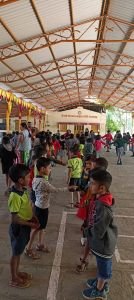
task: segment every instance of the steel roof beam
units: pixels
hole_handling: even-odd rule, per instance
[[[31,5],[37,20],[41,29],[42,33],[46,35],[46,31],[45,33],[45,30],[40,17],[37,10],[35,3],[33,0],[30,0]],[[58,72],[60,76],[66,91],[71,102],[71,98],[67,91],[66,86],[64,82],[64,81],[63,77],[61,73],[57,62],[53,51],[51,47],[51,45],[49,45],[49,49],[52,56]],[[49,42],[49,38],[46,36],[45,35],[45,39],[48,44]]]
[[[10,35],[14,42],[18,43],[18,42],[14,35],[10,30],[7,25],[6,25],[2,19],[0,19],[0,21],[3,26],[8,33]],[[31,58],[26,54],[25,55],[26,57],[30,62],[35,69],[36,67],[33,62]],[[42,79],[46,82],[48,86],[50,86],[48,81],[41,75],[40,75]],[[22,48],[20,44],[19,46],[22,51],[24,50]],[[27,85],[29,85],[29,86],[31,85],[27,82],[26,81]],[[62,104],[62,99],[60,99],[60,100]],[[52,89],[51,86],[50,88]],[[55,95],[57,96],[56,93]]]
[[[0,7],[14,3],[14,2],[18,2],[18,0],[0,0]]]
[[[46,70],[41,70],[44,69],[45,65],[41,67],[37,66],[36,68],[25,69],[20,71],[16,71],[3,75],[0,76],[0,81],[3,83],[8,83],[17,82],[21,80],[25,80],[30,78],[34,78],[34,77],[47,74],[56,70],[57,70],[57,67],[54,68],[53,66],[51,69],[51,64],[48,66],[46,66]],[[77,64],[79,63],[75,64],[74,63],[72,64],[68,64],[61,66],[59,66],[59,71],[60,69],[64,69],[67,67],[84,67],[81,69],[77,71],[79,72],[85,69],[90,69],[90,68],[94,69],[98,68],[107,70],[109,70],[105,68],[111,67],[111,65],[109,64],[98,64],[94,65],[90,64],[81,64],[83,63]],[[130,64],[125,64],[121,63],[123,64],[112,64],[112,66],[119,67],[122,68],[127,67],[132,67],[132,65]],[[72,73],[74,73],[74,71],[73,71],[62,74],[62,77]],[[57,78],[57,76],[55,77],[49,78],[49,81],[54,78]],[[9,66],[6,62],[5,64],[9,69]],[[123,75],[123,73],[117,72],[118,75],[119,73]],[[3,62],[4,64],[4,61]]]
[[[98,96],[100,97],[101,93],[105,86],[107,82],[107,80],[111,75],[119,59],[121,54],[122,52],[123,54],[124,49],[126,45],[126,44],[130,39],[130,37],[132,33],[133,26],[130,26],[128,29],[126,34],[125,35],[124,40],[128,39],[126,40],[129,40],[127,41],[126,42],[121,44],[119,52],[120,54],[117,54],[117,55],[114,61],[113,60],[113,64],[111,68],[107,77],[106,76],[106,80],[103,86],[102,87],[102,88]],[[130,71],[128,76],[131,74]],[[134,18],[133,20],[133,25],[134,23]],[[126,77],[125,75],[124,73],[124,77]],[[108,97],[107,101],[109,99]],[[120,88],[120,85],[119,86]]]
[[[36,68],[38,68],[38,73],[37,70],[33,67],[24,68],[18,71],[15,72],[18,74],[23,73],[23,77],[25,74],[25,72],[29,72],[31,73],[30,76],[31,78],[31,76],[36,76],[42,72],[41,68],[46,67],[46,71],[45,72],[47,71],[48,72],[50,71],[51,72],[50,66],[51,68],[51,66],[54,62],[54,60],[50,60],[50,61],[42,63],[38,65],[36,65]],[[65,56],[57,59],[58,65],[59,63],[59,68],[70,65],[72,65],[74,61],[74,55],[68,55],[70,56]],[[77,53],[77,56],[87,53],[89,54],[87,56],[91,54],[91,52],[95,50],[95,48],[90,48],[90,49]],[[12,73],[6,73],[8,74],[1,75],[0,78],[7,76],[11,76]],[[66,62],[66,66],[65,64]],[[70,60],[72,61],[69,61]],[[32,74],[33,72],[33,75]]]
[[[26,54],[27,54],[36,50],[47,48],[57,44],[66,42],[71,43],[78,42],[82,42],[89,43],[87,42],[100,43],[106,43],[104,42],[111,43],[116,43],[121,42],[125,43],[126,41],[127,40],[106,40],[102,39],[92,40],[85,40],[79,39],[82,35],[81,33],[78,39],[71,39],[70,33],[72,29],[73,29],[75,33],[75,27],[80,26],[80,25],[89,23],[104,19],[104,17],[99,17],[97,18],[93,18],[86,21],[80,22],[76,24],[71,25],[67,27],[64,27],[58,30],[52,31],[48,33],[46,33],[31,37],[32,38],[21,40],[23,41],[16,41],[15,43],[11,43],[7,45],[0,47],[0,58],[4,60],[8,58],[15,57],[19,55]],[[127,42],[133,42],[133,39],[131,39]],[[134,28],[134,24],[130,23],[133,28]],[[115,19],[113,18],[109,18],[113,21]],[[105,18],[108,19],[108,16]],[[117,21],[116,17],[115,20]]]
[[[98,31],[97,40],[103,40],[104,36],[104,31],[106,23],[106,18],[108,14],[108,12],[110,1],[108,0],[103,0],[102,3],[101,13],[100,17],[102,17],[99,22],[99,27]],[[101,47],[101,44],[98,44],[96,45],[97,49],[95,51],[93,63],[93,65],[97,65],[98,60]],[[96,70],[96,68],[93,68],[91,73],[91,77],[94,78]],[[90,95],[92,88],[92,82],[90,82],[89,85],[88,94]]]

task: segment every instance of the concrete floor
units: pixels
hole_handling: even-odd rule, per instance
[[[0,174],[0,263],[0,272],[1,276],[0,283],[0,300],[79,300],[83,299],[80,292],[86,287],[85,283],[87,279],[96,275],[96,267],[94,258],[90,258],[89,269],[84,273],[79,275],[75,271],[82,250],[80,244],[80,222],[70,210],[66,208],[70,198],[70,192],[57,194],[52,196],[50,211],[49,221],[47,229],[47,237],[48,245],[51,249],[51,254],[42,254],[40,260],[35,261],[23,256],[21,262],[21,269],[33,273],[33,279],[31,287],[23,290],[9,287],[10,274],[9,270],[10,246],[8,235],[8,227],[10,218],[7,207],[7,200],[4,195],[5,186],[4,177]],[[124,157],[122,166],[117,166],[115,154],[113,151],[104,155],[109,159],[109,169],[113,177],[112,191],[116,201],[115,209],[116,221],[119,229],[118,248],[113,259],[113,277],[111,281],[111,288],[108,296],[108,300],[134,300],[134,183],[134,158],[130,158],[131,152]],[[66,172],[64,167],[56,166],[53,170],[53,178],[52,183],[56,186],[62,186],[66,185]]]

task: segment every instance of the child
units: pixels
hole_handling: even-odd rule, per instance
[[[122,159],[121,159],[124,153],[124,141],[121,134],[118,134],[115,142],[114,143],[115,147],[116,145],[117,160],[117,165],[122,165]]]
[[[22,288],[26,288],[30,286],[31,275],[27,273],[21,272],[19,271],[20,261],[20,257],[24,251],[25,247],[29,241],[31,228],[38,228],[39,224],[38,220],[33,216],[33,213],[31,203],[29,200],[27,191],[24,187],[28,185],[29,177],[29,170],[26,166],[21,164],[18,164],[11,167],[9,171],[10,177],[15,184],[12,189],[12,191],[9,197],[8,203],[9,211],[10,211],[12,220],[10,226],[9,231],[11,242],[12,251],[12,255],[10,263],[11,275],[11,279],[10,286],[15,287]]]
[[[93,154],[94,147],[93,146],[93,141],[91,137],[90,137],[88,138],[87,139],[87,140],[85,144],[84,150],[84,154],[85,160],[89,155]]]
[[[110,149],[111,143],[113,140],[112,134],[111,133],[109,129],[106,134],[101,138],[106,140],[106,145],[107,151],[105,152],[110,152]]]
[[[88,229],[88,241],[91,251],[96,258],[97,266],[97,278],[88,280],[87,283],[88,289],[83,290],[83,297],[86,299],[107,299],[107,294],[109,291],[108,281],[112,276],[112,257],[114,253],[117,239],[117,228],[114,224],[113,217],[113,210],[114,200],[112,194],[110,194],[109,189],[111,185],[112,181],[112,176],[107,171],[103,170],[96,170],[92,175],[90,183],[91,185],[91,191],[94,198],[93,203],[92,210],[90,210],[90,215]]]
[[[82,160],[84,156],[84,150],[85,140],[85,136],[82,135],[80,138],[80,139],[79,149],[80,153]]]
[[[5,173],[6,179],[7,190],[5,191],[5,195],[7,195],[10,189],[11,185],[11,180],[9,176],[9,170],[10,168],[14,163],[17,157],[17,156],[14,149],[13,148],[10,142],[10,138],[8,136],[4,136],[2,142],[2,146],[0,151],[0,155],[2,167],[2,171],[4,175]]]
[[[36,258],[33,253],[32,250],[32,246],[35,238],[38,232],[40,231],[40,243],[37,244],[36,249],[36,250],[48,253],[49,251],[44,242],[45,229],[47,225],[50,202],[50,194],[53,193],[61,192],[65,192],[71,189],[76,190],[77,187],[71,186],[68,189],[67,187],[61,188],[57,188],[51,185],[44,177],[45,176],[49,177],[49,175],[51,171],[51,163],[50,159],[43,157],[41,157],[41,158],[37,160],[37,164],[36,164],[38,172],[38,175],[34,178],[32,186],[35,193],[35,214],[38,219],[40,224],[40,228],[34,228],[36,229],[32,232],[30,241],[25,253],[28,257]]]
[[[61,162],[63,162],[63,160],[65,157],[65,142],[64,135],[61,135],[60,140],[59,139],[60,146],[59,157]]]
[[[70,150],[70,159],[68,161],[68,170],[69,168],[68,175],[68,183],[71,187],[72,185],[80,187],[81,182],[81,178],[83,166],[83,163],[81,159],[77,157],[77,148],[73,148],[71,149]],[[77,199],[76,206],[78,206],[80,202],[80,195],[78,191],[77,194]],[[72,208],[74,207],[73,195],[73,191],[72,194],[72,199],[69,207]]]
[[[85,162],[85,166],[82,173],[81,180],[81,187],[80,185],[81,190],[85,191],[87,188],[88,183],[90,178],[90,174],[92,162],[92,155],[88,155],[90,156],[86,157]]]
[[[61,148],[60,142],[59,141],[59,137],[53,136],[53,140],[54,154],[54,155],[56,159]]]
[[[96,154],[96,158],[99,158],[101,153],[102,148],[102,144],[105,145],[105,143],[101,140],[101,136],[98,134],[95,139],[94,143],[94,147]]]
[[[96,168],[100,168],[106,170],[108,167],[108,163],[107,159],[103,158],[105,157],[100,157],[98,158],[93,158],[91,164],[91,170],[94,170]]]
[[[81,238],[81,242],[82,246],[85,246],[83,257],[83,258],[79,259],[81,260],[81,264],[78,265],[76,269],[78,273],[79,272],[82,272],[86,270],[88,264],[87,259],[89,255],[90,249],[86,242],[87,234],[87,228],[89,221],[90,211],[92,211],[93,202],[91,201],[92,197],[92,194],[90,186],[90,180],[89,182],[88,189],[86,193],[81,199],[80,203],[80,207],[77,212],[77,217],[78,217],[84,221],[81,227],[81,229],[83,233],[83,237]],[[103,157],[101,157],[96,159],[92,158],[91,159],[92,162],[91,167],[90,176],[91,178],[92,174],[98,170],[106,170],[108,167],[108,161]]]

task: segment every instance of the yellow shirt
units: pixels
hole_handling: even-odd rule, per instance
[[[83,164],[81,159],[77,157],[74,157],[68,160],[68,168],[71,168],[71,178],[81,178],[82,172]]]
[[[85,145],[81,144],[80,143],[79,148],[81,156],[84,156],[84,146]]]
[[[22,219],[27,221],[31,219],[33,215],[31,203],[29,199],[27,190],[21,191],[23,192],[18,191],[14,188],[9,197],[8,204],[8,206],[10,213],[17,213],[18,216]]]

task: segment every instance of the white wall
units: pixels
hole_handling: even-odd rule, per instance
[[[101,134],[105,133],[106,115],[105,113],[99,113],[87,110],[82,108],[83,107],[78,107],[78,108],[61,112],[51,111],[47,111],[46,118],[46,123],[45,130],[49,129],[49,130],[53,132],[53,133],[57,131],[58,127],[58,123],[65,123],[69,124],[67,126],[68,129],[71,129],[72,133],[74,130],[74,124],[79,124],[84,125],[84,129],[87,128],[90,130],[91,130],[91,124],[100,124],[100,130]],[[17,118],[12,118],[11,121],[11,131],[14,131],[15,129],[15,120],[17,120]],[[33,126],[34,122],[33,118],[32,117],[30,120],[32,123]],[[24,117],[23,116],[23,120],[25,120],[28,118]],[[38,120],[36,126],[38,127]]]
[[[105,133],[106,115],[105,113],[99,113],[87,110],[81,107],[78,107],[78,108],[61,112],[48,111],[47,113],[46,120],[46,128],[53,132],[56,132],[58,128],[58,123],[66,123],[68,124],[67,128],[72,130],[73,133],[74,126],[73,124],[82,124],[84,125],[84,128],[89,128],[89,130],[91,129],[91,125],[89,124],[100,124],[100,130],[102,134]],[[72,124],[69,123],[74,123]]]

